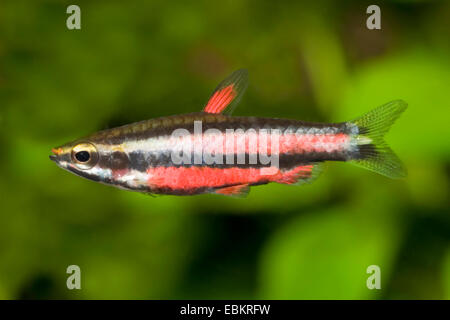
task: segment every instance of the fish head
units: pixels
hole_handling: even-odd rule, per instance
[[[95,181],[102,182],[106,182],[110,179],[111,171],[105,164],[109,162],[108,154],[102,151],[101,146],[94,143],[88,140],[84,140],[82,141],[74,141],[52,149],[53,154],[49,156],[51,160],[55,162],[60,167],[79,176]]]

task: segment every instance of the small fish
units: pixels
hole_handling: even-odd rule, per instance
[[[123,189],[153,194],[189,195],[211,193],[234,196],[243,196],[247,194],[250,186],[266,184],[272,182],[284,184],[299,184],[312,181],[317,175],[323,161],[347,161],[391,178],[405,177],[405,168],[383,139],[390,127],[408,105],[404,101],[396,100],[383,105],[352,121],[337,123],[318,123],[284,119],[252,117],[232,117],[231,113],[238,103],[248,85],[248,73],[243,68],[233,73],[220,83],[201,112],[152,119],[101,131],[53,149],[50,158],[60,167],[82,177]]]

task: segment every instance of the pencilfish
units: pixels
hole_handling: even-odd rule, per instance
[[[344,161],[360,166],[391,178],[400,178],[406,175],[405,167],[384,141],[384,136],[394,122],[408,105],[402,100],[391,101],[351,121],[336,123],[308,122],[290,119],[230,116],[248,86],[248,72],[242,68],[230,75],[218,85],[201,112],[177,115],[147,120],[101,131],[52,149],[51,159],[60,167],[84,178],[123,189],[151,194],[187,195],[210,193],[234,196],[246,196],[250,186],[272,183],[299,184],[312,181],[320,173],[321,164],[326,161]]]

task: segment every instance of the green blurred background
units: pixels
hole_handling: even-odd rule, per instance
[[[0,299],[32,298],[95,299],[255,298],[272,299],[349,299],[450,298],[450,214],[449,210],[450,110],[450,1],[380,1],[382,30],[366,29],[366,8],[372,2],[358,1],[233,1],[199,1],[189,4],[178,1],[1,1],[0,13]],[[404,99],[410,105],[386,138],[408,167],[409,175],[405,180],[391,180],[348,164],[332,162],[317,182],[300,187],[273,184],[254,188],[245,200],[213,195],[189,197],[154,197],[123,191],[85,180],[59,169],[47,158],[52,147],[98,130],[149,118],[200,110],[215,86],[229,73],[241,67],[249,68],[250,86],[234,114],[292,118],[314,121],[342,121],[352,119],[389,100]],[[82,290],[66,289],[66,268],[73,263],[81,267]],[[366,267],[374,264],[381,267],[381,290],[366,289]],[[80,5],[82,30],[67,30],[66,26],[68,4]]]

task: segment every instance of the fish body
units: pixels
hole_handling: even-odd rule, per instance
[[[53,149],[54,155],[49,157],[63,168],[85,178],[124,189],[154,194],[191,195],[205,193],[214,193],[228,195],[245,195],[251,186],[270,183],[297,184],[308,182],[316,177],[323,161],[348,161],[393,178],[403,176],[405,171],[399,160],[384,142],[383,136],[394,121],[406,107],[405,102],[398,100],[384,105],[362,117],[349,122],[335,123],[319,123],[285,119],[231,116],[231,112],[239,101],[247,86],[247,71],[238,70],[225,79],[215,90],[202,112],[171,116],[143,121],[102,131]]]

